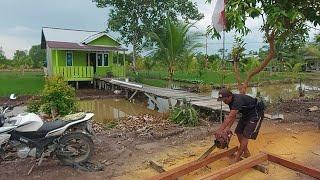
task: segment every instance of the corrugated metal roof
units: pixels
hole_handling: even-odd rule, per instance
[[[65,48],[83,50],[88,49],[86,50],[91,50],[94,48],[98,51],[103,48],[105,47],[102,46],[91,46],[85,47],[86,45],[85,44],[90,42],[104,35],[108,36],[109,37],[121,45],[121,44],[114,39],[105,32],[93,31],[82,30],[72,29],[57,28],[49,27],[42,27],[42,33],[41,46],[44,50],[46,48],[46,44],[48,44],[50,48]],[[120,47],[115,47],[114,50],[128,50],[124,48]],[[110,50],[113,48],[107,47],[106,48]]]
[[[92,51],[126,51],[127,49],[120,47],[114,47],[98,46],[86,45],[79,43],[62,42],[52,41],[48,41],[46,42],[49,48],[58,49],[75,50]]]
[[[66,42],[70,42],[79,43],[91,36],[93,36],[97,34],[103,33],[104,32],[92,31],[79,30],[71,29],[65,29],[57,28],[45,27],[42,29],[45,37],[46,42],[47,41],[53,41]]]

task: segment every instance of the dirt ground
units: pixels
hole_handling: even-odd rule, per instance
[[[299,98],[288,100],[284,100],[276,104],[275,104],[268,108],[266,113],[273,114],[278,114],[276,113],[283,114],[284,116],[286,121],[295,121],[299,122],[304,121],[320,121],[320,112],[319,110],[310,112],[308,109],[314,107],[316,107],[320,109],[320,94],[310,98]]]

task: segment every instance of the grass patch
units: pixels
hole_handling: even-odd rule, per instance
[[[167,80],[159,79],[147,79],[145,78],[141,80],[141,83],[146,84],[151,86],[162,87],[167,87],[168,83],[168,82]]]
[[[177,71],[174,75],[173,80],[177,81],[197,84],[202,83],[215,85],[217,84],[221,84],[223,75],[224,77],[224,83],[227,84],[236,83],[236,79],[234,73],[231,71],[218,72],[216,71],[205,71],[202,76],[199,76],[198,73],[194,72],[185,72]],[[145,71],[139,71],[139,75],[143,80],[141,81],[147,82],[144,84],[154,85],[160,87],[165,87],[163,86],[166,81],[158,81],[161,80],[167,80],[168,74],[166,71],[150,71],[149,73]],[[272,72],[272,73],[264,71],[253,77],[252,82],[257,82],[273,80],[284,80],[289,78],[291,79],[290,75],[286,72]],[[241,73],[242,79],[246,78],[246,73]],[[130,72],[129,75],[130,77]],[[150,80],[145,80],[148,79]]]
[[[44,77],[42,72],[24,72],[24,75],[22,72],[14,71],[12,72],[0,72],[0,85],[1,83],[0,90],[0,95],[1,97],[5,96],[9,96],[12,92],[19,96],[20,95],[32,95],[39,94],[42,90],[44,86]]]

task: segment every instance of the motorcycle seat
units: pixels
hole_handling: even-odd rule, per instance
[[[56,121],[46,122],[37,130],[37,132],[42,133],[46,133],[55,129],[57,129],[64,126],[69,123],[70,123],[70,121],[54,120]]]
[[[36,139],[45,137],[47,133],[51,131],[60,128],[73,121],[54,120],[56,121],[46,122],[36,131],[28,132],[19,132],[15,131],[15,134],[26,137],[30,139]]]

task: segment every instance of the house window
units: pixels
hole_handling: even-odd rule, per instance
[[[104,54],[104,66],[108,66],[108,54]]]
[[[69,66],[73,66],[73,56],[72,52],[66,52],[66,65]]]
[[[97,66],[109,66],[108,59],[108,54],[106,53],[98,53],[97,56]]]
[[[102,62],[103,64],[102,58],[102,54],[97,54],[97,62],[98,60],[97,65],[99,66],[103,66]]]

